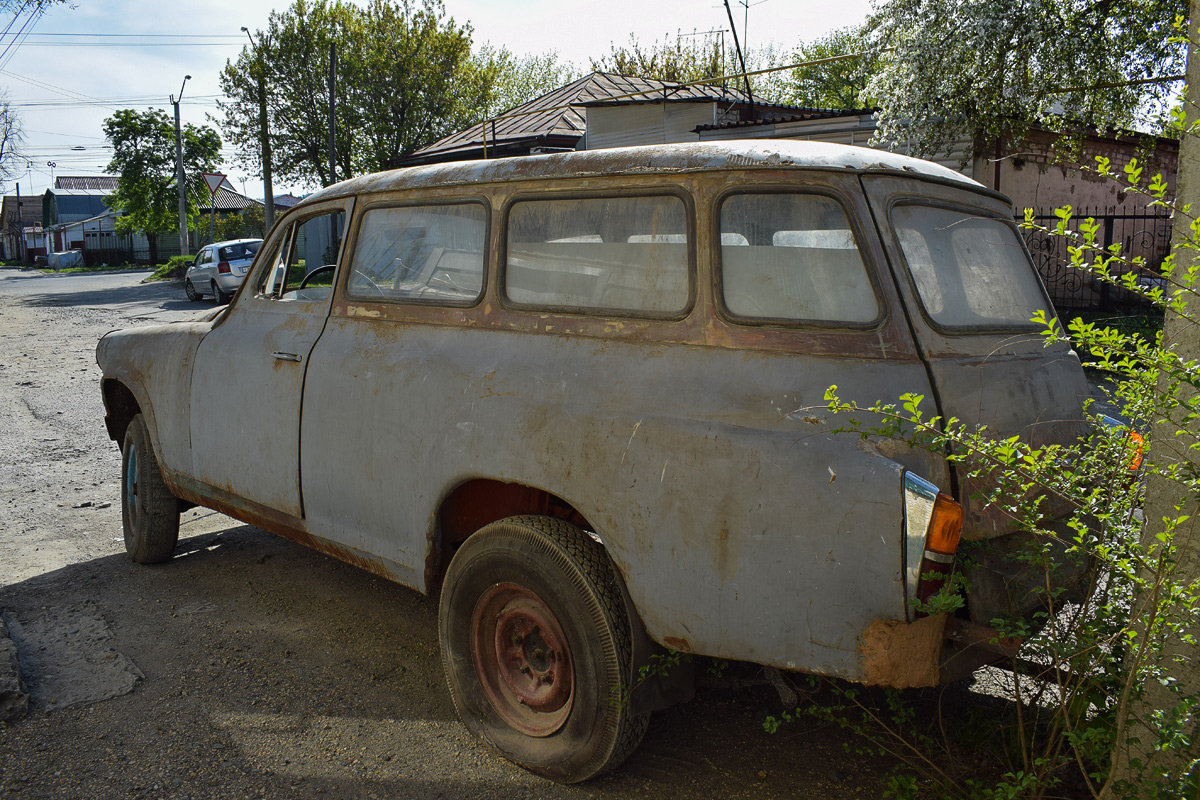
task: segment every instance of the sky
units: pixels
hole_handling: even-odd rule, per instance
[[[220,127],[207,116],[217,114],[220,69],[250,43],[240,28],[263,29],[272,10],[287,10],[286,0],[176,0],[168,12],[162,0],[73,0],[74,6],[57,6],[30,23],[28,17],[0,17],[0,86],[19,113],[25,135],[23,172],[0,186],[4,193],[39,194],[52,184],[54,175],[103,175],[110,156],[102,132],[102,122],[120,108],[160,108],[173,115],[169,96],[178,94],[187,74],[180,105],[182,122]],[[447,14],[474,27],[474,43],[504,46],[515,54],[555,52],[585,70],[590,58],[600,58],[635,33],[643,43],[674,38],[676,34],[728,28],[728,18],[720,0],[609,0],[589,4],[544,0],[444,0]],[[755,48],[772,41],[788,49],[838,28],[861,23],[870,10],[870,0],[731,0],[738,36]],[[263,195],[261,179],[241,173],[232,162],[233,150],[226,147],[224,171],[235,189],[260,200]],[[276,185],[275,194],[311,189]]]

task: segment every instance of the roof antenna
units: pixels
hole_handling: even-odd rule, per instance
[[[749,78],[743,54],[738,39],[729,2],[729,0],[724,0],[724,4],[729,20],[736,50],[740,63],[749,105],[749,118],[751,122],[755,119],[754,108],[754,99],[751,92]]]

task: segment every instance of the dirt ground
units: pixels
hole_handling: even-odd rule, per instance
[[[187,303],[179,286],[140,284],[143,274],[55,275],[0,268],[0,613],[17,647],[31,703],[30,714],[0,728],[0,798],[560,798],[877,798],[889,763],[846,753],[841,732],[815,721],[788,725],[772,736],[760,724],[776,698],[767,686],[703,686],[694,701],[655,715],[643,746],[617,772],[580,786],[560,787],[510,765],[473,740],[455,717],[444,683],[436,642],[435,601],[204,508],[184,514],[178,555],[164,566],[138,567],[124,555],[119,509],[119,452],[104,430],[94,344],[108,330],[180,319],[212,306]]]

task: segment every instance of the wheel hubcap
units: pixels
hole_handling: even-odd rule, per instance
[[[573,669],[569,647],[554,614],[536,594],[516,584],[504,583],[493,587],[480,598],[472,616],[472,649],[475,669],[485,693],[494,708],[509,725],[532,736],[547,736],[560,729],[570,714],[573,698]]]

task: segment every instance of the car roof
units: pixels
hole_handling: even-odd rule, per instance
[[[729,141],[628,147],[416,166],[361,176],[330,186],[311,194],[301,205],[355,194],[433,186],[624,174],[661,174],[732,169],[825,169],[864,172],[900,173],[981,188],[980,184],[955,171],[932,162],[870,148],[821,142],[782,140],[737,140]]]
[[[260,238],[244,238],[246,239],[229,240],[212,243],[209,246],[218,248],[233,245],[247,243],[260,243],[264,240]]]

